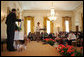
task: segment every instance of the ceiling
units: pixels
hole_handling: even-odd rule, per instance
[[[19,2],[21,5],[23,10],[50,10],[50,9],[52,6],[52,1],[19,1]],[[53,1],[53,6],[55,9],[56,10],[73,10],[81,4],[83,4],[83,1]]]

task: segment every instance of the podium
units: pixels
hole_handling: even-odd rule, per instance
[[[14,40],[24,40],[24,33],[21,31],[15,31]]]
[[[47,28],[43,28],[39,30],[43,30],[45,33],[46,29]],[[44,32],[43,34],[43,40],[44,38]]]

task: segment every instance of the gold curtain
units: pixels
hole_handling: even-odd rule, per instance
[[[31,32],[34,33],[34,17],[32,17],[31,20]]]
[[[53,33],[53,23],[54,22],[50,21],[50,32]]]
[[[44,22],[43,20],[44,27],[48,28],[47,27],[47,17],[44,17]],[[47,30],[46,31],[47,33]]]
[[[69,30],[70,32],[72,28],[72,24],[71,17],[69,17]]]
[[[47,20],[49,20],[50,22],[50,33],[53,33],[53,22],[48,19],[47,17],[44,17],[44,22],[43,20],[44,27],[48,28],[47,27]],[[47,33],[47,30],[46,31]]]
[[[65,30],[65,17],[62,17],[62,26],[64,32]]]
[[[31,22],[31,33],[34,33],[34,17],[28,16],[30,17],[25,17],[24,22],[24,34],[25,32],[27,36],[27,20],[30,20]]]
[[[81,14],[81,19],[82,23],[81,21],[82,25],[82,33],[83,31],[83,14]]]
[[[62,17],[62,26],[64,33],[66,29],[65,26],[65,21],[68,20],[69,22],[69,31],[71,31],[72,26],[71,28],[72,22],[71,21],[71,17],[65,16],[67,17]]]
[[[27,18],[25,16],[24,21],[24,35],[26,33],[27,36]]]

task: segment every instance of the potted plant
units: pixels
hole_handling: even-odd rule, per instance
[[[79,52],[75,49],[73,48],[75,47],[65,44],[67,45],[62,45],[61,43],[58,47],[58,52],[63,56],[82,56],[84,55],[80,52]]]
[[[54,45],[55,41],[55,40],[47,38],[42,41],[46,43],[43,44],[47,43],[51,45],[52,47]]]
[[[55,42],[51,40],[50,39],[47,43],[51,45],[52,46],[53,46]]]

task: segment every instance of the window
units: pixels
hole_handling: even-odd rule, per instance
[[[66,20],[65,23],[66,32],[69,32],[69,21]]]
[[[31,21],[29,20],[27,20],[27,33],[28,35],[30,31],[31,33]]]
[[[50,21],[47,21],[47,32],[49,35],[50,31]]]

